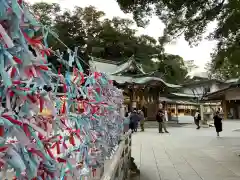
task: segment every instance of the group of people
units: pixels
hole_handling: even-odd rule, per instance
[[[222,132],[222,118],[220,114],[220,109],[218,109],[213,116],[214,124],[217,134],[218,138],[219,137],[219,133]],[[194,120],[197,127],[197,129],[198,129],[202,128],[200,126],[201,116],[199,110],[197,110],[194,117]]]
[[[131,131],[136,133],[140,122],[141,131],[144,131],[144,123],[145,119],[144,112],[141,110],[137,110],[135,107],[132,112],[128,113],[127,111],[125,114],[125,118],[129,119],[129,129],[133,130]],[[165,108],[160,107],[156,115],[156,120],[158,123],[158,129],[159,133],[169,133],[166,126],[166,121],[168,121],[168,115],[166,110],[163,109]],[[220,114],[220,109],[218,109],[215,113],[213,117],[214,123],[215,128],[217,133],[217,136],[219,136],[219,133],[222,132],[222,118]],[[197,110],[194,116],[194,121],[197,127],[197,129],[199,129],[201,128],[200,123],[202,116],[201,118],[200,112],[201,111]]]
[[[144,122],[145,118],[144,114],[142,110],[137,110],[135,107],[132,112],[128,113],[127,111],[125,114],[125,118],[128,118],[129,120],[129,129],[131,129],[133,134],[133,132],[137,132],[137,130],[140,122],[141,131],[144,131]]]
[[[128,113],[127,111],[125,114],[125,118],[128,118],[129,120],[129,129],[133,130],[132,131],[132,133],[137,131],[140,122],[140,125],[141,131],[144,131],[144,124],[145,118],[143,110],[137,110],[135,107],[132,112]],[[157,113],[156,115],[156,119],[158,123],[158,127],[159,133],[169,133],[166,127],[166,121],[168,120],[167,116],[167,112],[162,108],[160,108]]]

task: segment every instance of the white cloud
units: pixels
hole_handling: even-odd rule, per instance
[[[188,44],[184,39],[183,37],[179,37],[173,45],[173,43],[166,46],[166,52],[182,56],[185,60],[194,60],[194,61],[199,68],[198,70],[202,71],[203,70],[206,63],[211,59],[210,54],[215,46],[216,44],[215,42],[204,40],[200,42],[198,46],[191,48]],[[91,5],[95,6],[97,9],[105,12],[107,17],[110,18],[116,16],[128,18],[132,18],[132,16],[131,15],[127,15],[122,12],[117,3],[115,0],[43,0],[41,1],[59,3],[64,8],[72,9],[75,6],[85,7]],[[153,38],[157,38],[162,35],[164,26],[162,22],[156,17],[154,16],[151,20],[149,25],[145,28],[139,28],[139,34],[145,34],[155,37]],[[40,0],[33,0],[30,2],[38,2],[42,0]],[[208,28],[211,30],[213,29],[214,25],[212,25]]]

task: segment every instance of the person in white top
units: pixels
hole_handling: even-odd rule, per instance
[[[197,110],[194,117],[194,121],[197,126],[197,129],[200,129],[201,128],[200,125],[201,116],[199,110]]]
[[[165,110],[165,121],[168,121],[168,112],[169,111]]]

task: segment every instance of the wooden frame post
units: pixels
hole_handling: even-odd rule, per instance
[[[132,95],[131,106],[132,110],[135,108],[137,108],[137,103],[136,105],[137,101],[136,96],[136,91],[134,87],[132,87]]]
[[[227,109],[227,100],[226,102],[225,97],[222,101],[222,105],[224,118],[226,121],[228,112]]]

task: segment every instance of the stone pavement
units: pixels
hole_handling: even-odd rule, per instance
[[[191,125],[183,127],[175,127],[169,128],[170,134],[161,134],[157,133],[157,129],[148,129],[144,132],[140,132],[133,134],[132,145],[132,155],[135,159],[135,161],[141,172],[141,176],[136,180],[240,180],[240,157],[237,155],[240,154],[240,132],[232,131],[235,129],[240,127],[240,121],[224,121],[223,124],[224,131],[221,133],[221,137],[217,139],[216,135],[215,128],[203,128],[199,130],[195,130],[195,126]]]

